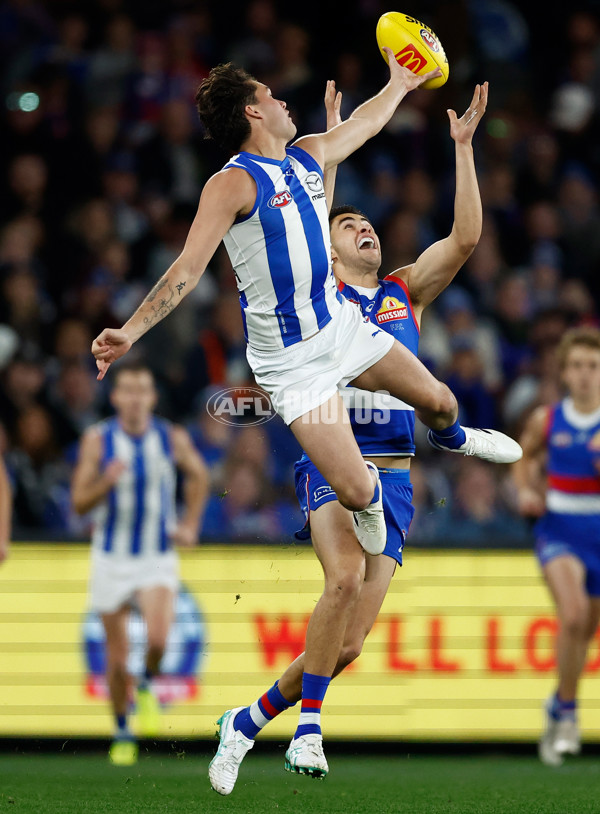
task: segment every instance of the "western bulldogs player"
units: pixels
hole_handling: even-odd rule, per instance
[[[589,646],[600,620],[600,330],[583,327],[570,330],[564,336],[558,348],[562,380],[567,392],[566,398],[556,405],[539,407],[531,416],[522,435],[523,458],[514,469],[521,513],[539,518],[535,528],[537,557],[557,610],[559,626],[556,644],[558,671],[558,682],[555,692],[545,705],[546,727],[539,744],[539,756],[548,765],[561,765],[565,754],[578,754],[582,746],[577,720],[577,690]]]
[[[397,565],[402,563],[402,552],[413,514],[410,460],[415,453],[413,408],[396,398],[349,387],[342,391],[361,454],[379,468],[388,541],[381,557],[368,555],[358,546],[351,513],[340,504],[334,491],[307,454],[296,465],[296,489],[325,578],[325,589],[312,615],[307,632],[305,653],[293,662],[276,684],[251,706],[226,711],[221,720],[220,746],[208,772],[214,789],[228,795],[234,787],[240,763],[263,725],[302,698],[299,723],[285,758],[286,769],[315,777],[324,777],[329,770],[322,748],[320,709],[329,681],[357,658],[379,612]],[[426,306],[448,286],[477,243],[481,232],[482,212],[472,150],[472,136],[487,106],[488,84],[477,86],[468,112],[460,119],[450,110],[450,133],[455,142],[456,164],[455,220],[451,234],[425,251],[414,263],[378,280],[381,259],[380,242],[367,217],[354,207],[344,206],[330,211],[333,268],[342,294],[358,305],[371,324],[393,336],[412,353],[417,354],[421,316]],[[330,116],[333,90],[329,85],[326,99]],[[339,94],[335,101],[339,111]]]
[[[192,546],[196,543],[200,519],[208,489],[208,472],[185,430],[153,415],[157,397],[152,373],[147,367],[130,365],[118,368],[110,397],[116,416],[91,427],[83,436],[72,484],[72,504],[78,513],[94,512],[91,560],[90,607],[101,616],[106,636],[107,680],[115,721],[115,736],[109,752],[111,763],[129,766],[137,760],[137,744],[128,726],[127,715],[129,700],[127,666],[128,651],[127,624],[131,605],[135,603],[146,623],[148,644],[145,673],[140,679],[137,690],[138,725],[142,735],[157,735],[159,707],[151,687],[152,677],[158,673],[174,611],[174,598],[178,589],[177,558],[173,545]],[[177,468],[183,473],[184,512],[178,522],[175,511],[175,491]]]

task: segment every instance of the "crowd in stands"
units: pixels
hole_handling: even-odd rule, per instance
[[[0,5],[0,452],[6,460],[14,490],[14,536],[18,539],[85,539],[90,528],[70,511],[69,480],[81,431],[109,413],[110,376],[98,383],[89,345],[101,328],[121,325],[181,250],[204,183],[228,158],[204,137],[193,106],[195,90],[212,65],[230,59],[249,70],[287,102],[300,134],[324,129],[324,82],[333,77],[343,94],[343,117],[386,82],[386,70],[373,38],[377,17],[389,8],[380,0],[350,0],[329,25],[321,4],[254,0],[222,3],[182,0],[1,0]],[[421,358],[456,393],[464,425],[498,427],[516,436],[533,407],[561,397],[554,348],[569,324],[597,323],[600,288],[600,110],[600,15],[595,4],[579,4],[559,19],[535,16],[535,5],[498,0],[423,1],[419,11],[444,42],[450,63],[450,81],[440,90],[411,92],[382,133],[339,168],[335,202],[356,204],[369,215],[382,240],[385,272],[411,262],[428,246],[449,233],[453,218],[454,157],[445,108],[463,113],[476,82],[490,80],[490,105],[474,142],[484,210],[484,229],[479,245],[451,287],[429,308],[422,327]],[[177,310],[136,344],[133,353],[151,365],[159,385],[161,414],[186,425],[211,468],[213,485],[200,539],[289,543],[302,521],[293,492],[293,463],[301,451],[279,418],[260,426],[216,422],[205,408],[215,388],[251,385],[234,276],[224,249],[219,250],[196,288]],[[429,450],[421,427],[413,473],[417,511],[410,539],[414,545],[528,545],[530,529],[515,513],[510,474],[503,468]]]

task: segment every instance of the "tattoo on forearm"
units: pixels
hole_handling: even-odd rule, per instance
[[[180,296],[182,290],[185,286],[186,285],[186,281],[179,282],[181,283],[176,284],[176,288]]]
[[[157,284],[147,296],[145,302],[152,303],[161,289],[168,285],[170,296],[163,295],[156,305],[150,305],[152,313],[144,316],[144,324],[150,325],[161,320],[169,314],[174,309],[176,304],[173,302],[174,296],[174,289],[168,284],[167,280],[160,280]]]
[[[165,278],[161,278],[149,293],[146,298],[146,302],[152,302],[155,298],[159,291],[167,284],[167,280]]]

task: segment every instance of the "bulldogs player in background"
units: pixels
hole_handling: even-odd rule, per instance
[[[523,515],[540,518],[535,526],[536,552],[543,574],[556,607],[559,624],[556,647],[558,673],[556,689],[545,705],[546,727],[539,744],[539,756],[545,764],[557,766],[563,762],[565,754],[578,754],[582,748],[577,718],[577,693],[589,646],[595,634],[600,618],[600,330],[584,327],[570,330],[564,336],[557,350],[562,380],[567,392],[566,399],[552,406],[542,406],[532,413],[522,436],[523,458],[514,468],[520,508]]]
[[[285,756],[286,769],[322,779],[329,769],[322,748],[320,709],[329,681],[357,658],[379,612],[397,565],[401,565],[404,543],[413,515],[410,462],[415,453],[415,409],[395,398],[347,387],[343,394],[361,454],[379,468],[388,541],[382,555],[372,557],[358,546],[352,514],[340,504],[333,489],[306,454],[296,465],[296,491],[307,520],[307,530],[324,571],[325,587],[307,629],[306,652],[293,662],[275,685],[250,706],[228,710],[221,718],[220,745],[208,771],[212,785],[220,794],[229,794],[234,786],[240,764],[259,731],[275,716],[302,699],[298,727]],[[382,260],[379,239],[365,214],[350,206],[337,207],[330,212],[333,269],[343,296],[357,304],[371,323],[394,337],[415,356],[418,350],[419,328],[423,311],[450,283],[473,250],[481,234],[482,212],[471,139],[487,106],[488,83],[476,87],[470,107],[461,119],[449,110],[451,136],[455,143],[456,167],[456,190],[453,228],[449,236],[428,248],[413,264],[396,270],[381,280],[377,277]],[[328,123],[335,125],[341,99],[329,82],[327,94]],[[314,697],[303,695],[309,650]],[[333,176],[326,174],[327,200],[333,199]]]
[[[157,398],[153,375],[148,367],[141,365],[123,365],[117,371],[110,399],[117,415],[92,427],[83,436],[72,484],[73,507],[80,515],[94,510],[90,587],[90,608],[101,616],[106,638],[106,675],[115,723],[115,734],[108,756],[115,765],[131,765],[137,761],[137,742],[128,725],[129,679],[127,668],[129,646],[127,628],[131,605],[135,604],[146,624],[147,646],[145,673],[139,677],[136,701],[140,734],[150,736],[159,734],[159,705],[152,691],[152,679],[158,673],[174,613],[174,601],[178,588],[178,563],[173,544],[188,547],[196,544],[200,521],[208,490],[208,471],[194,447],[186,430],[154,415]],[[177,469],[183,474],[183,514],[177,522],[175,500]]]

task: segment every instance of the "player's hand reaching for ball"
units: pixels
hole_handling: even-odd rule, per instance
[[[442,70],[438,67],[433,70],[421,75],[417,75],[407,68],[399,64],[391,48],[384,46],[383,50],[388,54],[388,63],[390,70],[390,81],[400,83],[406,88],[407,92],[414,90],[429,80],[443,76]]]
[[[478,124],[486,110],[488,97],[488,82],[485,82],[481,85],[476,85],[472,100],[467,110],[459,120],[455,111],[451,109],[447,111],[450,122],[450,133],[455,142],[460,143],[470,143]]]
[[[342,95],[341,91],[336,92],[335,80],[328,80],[324,99],[326,111],[326,122],[328,131],[342,122],[341,113],[341,107]]]
[[[98,337],[92,342],[92,353],[96,360],[97,367],[99,372],[97,378],[99,380],[103,379],[110,365],[115,361],[123,356],[131,347],[132,343],[127,333],[121,329],[104,329]]]

